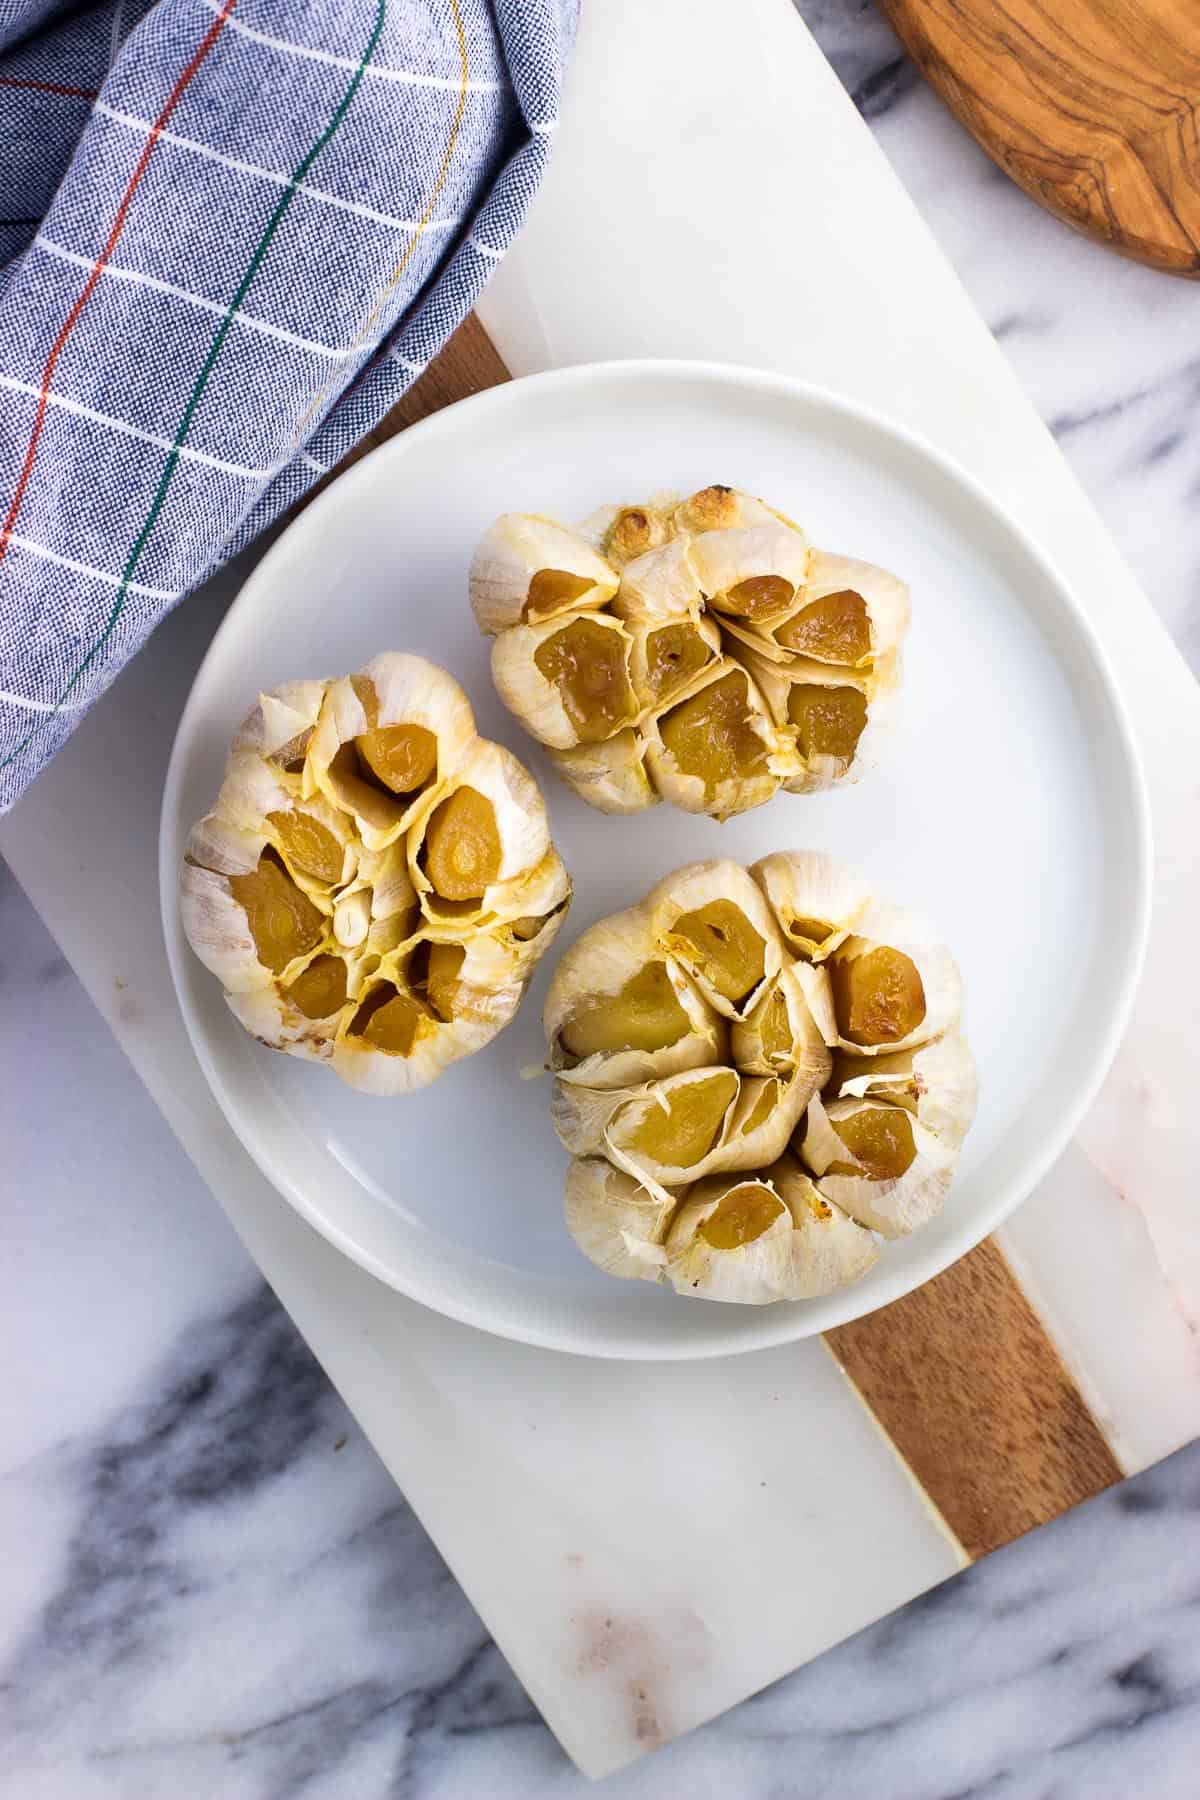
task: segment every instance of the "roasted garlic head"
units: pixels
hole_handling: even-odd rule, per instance
[[[181,922],[194,952],[220,980],[232,1013],[264,1045],[328,1064],[350,1085],[381,1095],[424,1087],[450,1063],[481,1048],[513,1018],[537,961],[555,938],[571,898],[571,881],[550,840],[544,803],[533,778],[508,750],[477,735],[468,696],[447,673],[420,657],[387,652],[354,676],[289,684],[261,698],[235,738],[215,807],[191,832],[180,880]]]
[[[824,854],[795,852],[770,855],[748,870],[719,859],[681,869],[658,884],[640,905],[594,924],[564,955],[551,981],[544,1014],[549,1066],[556,1076],[552,1115],[558,1137],[574,1158],[566,1183],[566,1223],[583,1253],[612,1275],[668,1282],[681,1294],[752,1304],[817,1297],[859,1280],[879,1257],[880,1241],[914,1231],[940,1209],[976,1106],[975,1066],[960,1032],[961,983],[950,955],[919,918],[875,897],[866,883]]]
[[[640,811],[660,799],[722,819],[761,804],[782,788],[800,794],[856,779],[869,764],[898,688],[900,644],[909,618],[905,584],[875,566],[813,549],[801,528],[760,500],[716,485],[690,496],[604,510],[577,532],[535,515],[505,514],[487,533],[473,561],[469,591],[478,625],[493,638],[492,675],[502,700],[549,752],[561,776],[589,803],[614,814]]]

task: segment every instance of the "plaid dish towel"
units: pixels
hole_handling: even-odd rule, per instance
[[[390,409],[464,317],[517,231],[550,149],[578,0],[105,0],[0,0],[0,812],[11,804],[171,606],[300,496]]]

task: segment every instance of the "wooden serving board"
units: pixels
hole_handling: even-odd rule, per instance
[[[1035,200],[1086,235],[1148,265],[1194,278],[1200,274],[1200,6],[1194,0],[879,0],[884,12],[929,81],[984,149]]]
[[[827,1334],[826,1344],[968,1562],[1048,1521],[1121,1479],[1124,1471],[999,1246],[989,1239],[943,1274],[898,1302]],[[388,416],[345,458],[342,469],[407,426],[453,402],[510,379],[508,370],[478,320],[472,315]]]

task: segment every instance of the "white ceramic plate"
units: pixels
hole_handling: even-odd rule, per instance
[[[1084,614],[1034,546],[966,476],[925,445],[847,400],[771,375],[705,364],[633,362],[565,370],[498,388],[434,416],[358,463],[305,512],[256,568],[212,644],[180,724],[163,802],[161,869],[165,934],[181,1006],[200,1062],[234,1130],[283,1195],[335,1245],[386,1282],[438,1310],[504,1336],[574,1352],[634,1358],[702,1357],[774,1344],[843,1323],[907,1292],[972,1248],[1028,1193],[1065,1146],[1112,1058],[1131,1003],[1148,917],[1149,853],[1145,799],[1126,718]],[[887,896],[930,914],[957,957],[966,983],[966,1027],[983,1079],[980,1110],[942,1218],[886,1251],[867,1280],[826,1300],[757,1309],[696,1301],[601,1275],[575,1250],[560,1217],[565,1158],[549,1126],[549,1082],[520,1076],[541,1061],[540,1006],[555,956],[596,918],[633,902],[673,867],[719,852],[747,862],[775,848],[822,847],[850,861]],[[385,647],[419,652],[450,669],[468,688],[482,732],[506,743],[535,770],[548,800],[553,835],[575,880],[575,906],[512,1027],[421,1094],[388,1102],[350,1091],[327,1071],[259,1048],[233,1021],[213,977],[191,956],[177,921],[176,872],[189,826],[213,801],[230,735],[261,687],[354,669]],[[575,800],[496,698],[466,598],[466,572],[477,538],[501,510],[539,510],[570,520],[668,486],[685,492],[716,480],[762,494],[803,522],[817,544],[879,562],[906,577],[914,595],[901,724],[882,764],[858,786],[818,797],[785,796],[724,826],[662,806],[633,820],[609,819]]]

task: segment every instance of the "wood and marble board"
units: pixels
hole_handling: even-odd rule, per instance
[[[827,1334],[824,1343],[901,1459],[966,1562],[1057,1516],[1120,1479],[1124,1471],[997,1242],[989,1239],[940,1276],[899,1301]],[[420,419],[453,402],[508,380],[510,374],[476,316],[471,316],[387,418],[348,455],[343,468]]]
[[[1143,263],[1194,278],[1200,276],[1200,9],[1190,0],[959,0],[879,0],[882,10],[933,87],[990,156],[1035,200],[1089,237]]]

